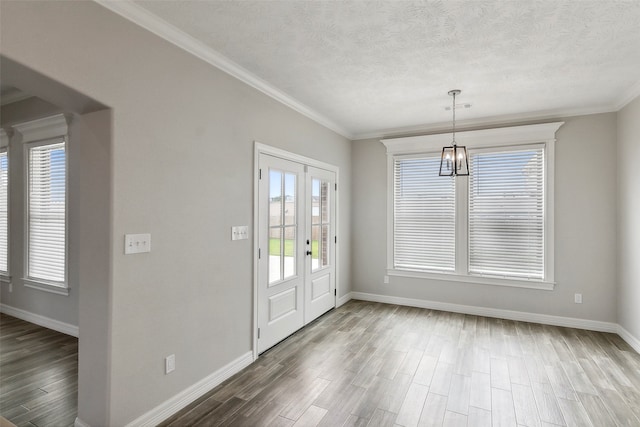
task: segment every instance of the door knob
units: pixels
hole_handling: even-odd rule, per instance
[[[306,251],[306,255],[312,255],[312,251]]]

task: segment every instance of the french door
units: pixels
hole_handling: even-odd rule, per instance
[[[257,325],[258,329],[257,350],[261,353],[335,306],[335,248],[336,244],[335,229],[335,172],[262,153],[259,156],[258,215]]]

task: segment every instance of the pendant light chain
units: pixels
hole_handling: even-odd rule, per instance
[[[454,90],[453,95],[453,120],[452,143],[455,148],[456,146],[455,136],[456,126],[456,94]]]

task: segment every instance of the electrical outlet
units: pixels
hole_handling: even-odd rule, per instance
[[[574,296],[574,302],[577,304],[582,304],[582,294],[578,293],[577,292]]]
[[[169,374],[175,370],[175,354],[171,354],[165,358],[165,374]]]
[[[385,284],[389,284],[389,276],[385,275],[383,278],[383,283]]]
[[[125,234],[125,254],[130,254],[150,252],[151,250],[151,239],[150,234]]]

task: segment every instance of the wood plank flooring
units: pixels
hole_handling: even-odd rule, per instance
[[[265,353],[254,363],[163,423],[164,427],[203,426],[525,426],[531,427],[576,426],[640,426],[640,356],[617,335],[360,301],[352,301],[326,315]]]
[[[73,426],[77,413],[78,339],[4,314],[0,314],[0,414],[19,427],[26,426]]]

